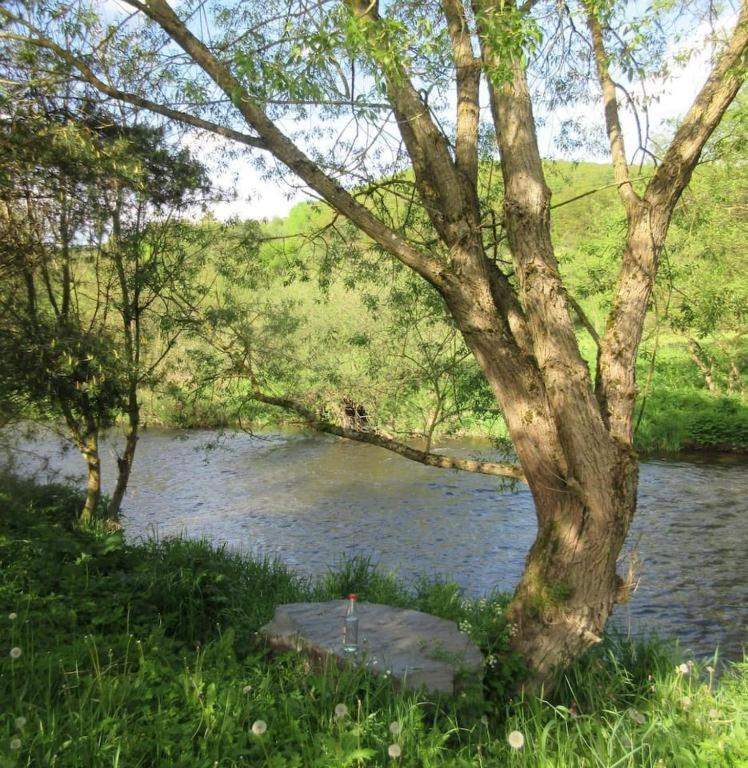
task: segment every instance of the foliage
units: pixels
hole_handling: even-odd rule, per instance
[[[301,655],[268,655],[253,635],[280,602],[330,598],[354,588],[374,600],[388,600],[455,619],[481,643],[492,621],[503,621],[504,597],[466,601],[454,584],[423,583],[408,591],[364,561],[347,563],[316,585],[297,578],[276,563],[251,561],[201,542],[178,540],[128,545],[119,534],[77,525],[78,495],[62,486],[39,487],[5,476],[0,495],[0,610],[5,646],[0,659],[0,764],[119,765],[230,766],[326,766],[395,764],[433,766],[504,765],[551,766],[737,766],[748,758],[748,660],[715,671],[715,662],[682,665],[672,649],[660,643],[611,637],[567,671],[553,701],[530,697],[512,702],[496,690],[482,719],[458,701],[433,702],[418,694],[395,692],[387,679],[335,667],[310,667]],[[506,738],[514,730],[522,732],[525,746],[513,750]],[[401,748],[399,762],[387,756],[391,743]],[[252,729],[259,720],[268,728],[259,736]]]
[[[38,418],[64,423],[69,438],[86,458],[89,470],[89,496],[82,514],[90,515],[100,488],[98,434],[124,415],[129,421],[127,459],[118,462],[119,477],[108,515],[116,517],[132,464],[139,420],[139,389],[156,382],[166,358],[200,300],[200,232],[172,218],[194,204],[207,187],[203,167],[184,149],[173,149],[160,129],[92,107],[44,90],[26,89],[17,100],[0,91],[5,111],[0,130],[0,154],[4,165],[0,180],[0,269],[5,277],[0,292],[0,409],[2,420]]]

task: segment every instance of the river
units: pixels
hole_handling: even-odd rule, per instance
[[[296,571],[316,577],[345,555],[363,554],[407,582],[422,576],[439,576],[458,582],[470,597],[512,588],[521,573],[524,558],[536,532],[530,492],[522,485],[516,492],[502,491],[496,478],[425,467],[379,449],[326,436],[287,433],[254,436],[239,432],[221,438],[212,431],[149,430],[143,432],[123,513],[124,530],[129,538],[181,535],[204,538],[254,555],[278,557]],[[638,510],[624,554],[636,551],[638,586],[629,603],[616,609],[613,624],[628,632],[675,638],[696,657],[710,656],[719,645],[721,658],[737,658],[748,638],[748,460],[651,460],[642,462]],[[20,474],[81,480],[82,461],[75,451],[62,451],[58,439],[38,434],[12,457]],[[114,452],[107,442],[103,451],[105,491],[113,488]],[[473,456],[475,445],[452,445],[450,453]]]

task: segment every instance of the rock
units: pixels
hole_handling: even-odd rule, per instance
[[[390,673],[397,684],[410,689],[424,689],[430,693],[453,695],[464,691],[481,697],[482,687],[483,657],[476,645],[453,622],[418,611],[365,602],[358,603],[360,651],[353,659],[343,653],[343,625],[347,604],[346,599],[320,603],[296,603],[277,606],[273,620],[260,630],[272,648],[302,651],[316,658],[335,657],[340,663],[353,662],[379,674]]]

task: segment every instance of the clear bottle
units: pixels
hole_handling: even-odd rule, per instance
[[[351,593],[348,597],[348,603],[344,623],[344,635],[343,650],[346,655],[353,655],[357,653],[359,648],[359,619],[356,607],[357,596]]]

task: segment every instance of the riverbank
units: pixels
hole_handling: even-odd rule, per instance
[[[424,581],[412,592],[359,559],[315,582],[294,575],[276,563],[255,561],[199,542],[176,540],[130,545],[118,532],[79,528],[73,522],[80,503],[77,493],[59,486],[38,487],[5,477],[0,492],[0,620],[6,648],[0,661],[1,765],[72,765],[269,766],[415,765],[640,766],[737,766],[748,760],[748,659],[729,665],[716,683],[712,665],[689,664],[666,645],[610,639],[569,671],[553,704],[534,699],[512,702],[507,699],[508,671],[487,666],[488,705],[482,711],[462,701],[429,705],[421,695],[395,693],[385,680],[339,669],[312,670],[296,656],[269,657],[253,636],[279,602],[336,597],[355,590],[366,600],[416,607],[460,622],[490,657],[506,643],[503,595],[465,601],[456,585]]]
[[[682,453],[748,454],[748,403],[744,395],[724,393],[714,395],[691,383],[683,384],[678,380],[674,385],[659,383],[639,399],[635,413],[635,448],[643,456],[654,457],[661,456],[672,457]],[[198,399],[177,399],[165,397],[149,397],[143,409],[143,422],[153,427],[187,429],[251,429],[259,432],[276,430],[306,428],[299,421],[268,406],[253,403],[248,418],[246,412],[238,419],[235,401],[205,401]],[[445,440],[461,439],[494,441],[504,450],[511,450],[506,429],[500,416],[493,414],[489,416],[466,416],[446,428],[437,429],[434,435],[434,446]],[[405,440],[423,448],[423,440],[418,438],[416,422],[406,410],[400,416],[395,432],[404,433],[414,429],[413,438]],[[679,378],[686,377],[685,364],[675,366]]]

